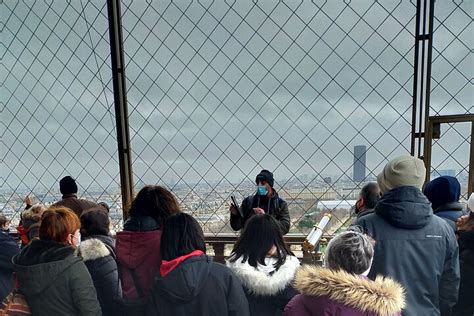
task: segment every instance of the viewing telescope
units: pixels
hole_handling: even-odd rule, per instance
[[[320,240],[326,227],[330,221],[332,214],[330,213],[326,213],[316,225],[314,225],[311,231],[307,237],[305,239],[303,243],[303,250],[307,252],[314,252],[314,251]]]

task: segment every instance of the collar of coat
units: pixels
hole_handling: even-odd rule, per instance
[[[80,242],[79,251],[80,255],[83,259],[83,261],[89,261],[94,260],[112,255],[110,251],[106,245],[100,240],[95,238],[90,238]]]
[[[227,266],[232,269],[250,293],[258,295],[274,295],[283,290],[293,281],[296,271],[300,266],[299,260],[293,256],[287,256],[285,263],[277,270],[273,274],[269,275],[262,271],[258,270],[247,262],[243,262],[240,258],[233,262],[228,261]]]
[[[374,312],[381,315],[385,315],[400,312],[405,305],[404,291],[401,285],[391,279],[378,276],[374,281],[355,275],[340,270],[336,271],[314,266],[304,266],[296,273],[294,285],[297,290],[302,294],[309,296],[324,296],[334,301],[360,310],[366,312]]]

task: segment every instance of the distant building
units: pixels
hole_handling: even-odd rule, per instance
[[[431,174],[431,178],[433,179],[437,177],[444,176],[449,176],[456,177],[456,170],[452,169],[435,169],[437,170],[433,170],[433,171]]]
[[[287,201],[292,200],[332,200],[336,199],[337,195],[336,191],[332,188],[316,187],[309,187],[301,189],[302,188],[292,189],[286,189],[278,193],[280,196]]]
[[[366,176],[366,146],[364,145],[360,145],[358,146],[354,146],[354,154],[353,175],[353,181],[356,182],[363,182]]]

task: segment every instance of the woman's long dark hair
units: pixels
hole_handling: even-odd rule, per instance
[[[242,262],[248,261],[251,266],[257,267],[258,263],[265,265],[265,259],[269,251],[273,245],[276,247],[275,257],[278,259],[274,266],[277,269],[284,264],[288,255],[294,255],[285,243],[282,235],[275,220],[272,216],[265,214],[261,215],[254,215],[248,220],[243,231],[235,244],[230,258],[230,262],[234,262],[241,258],[242,258]]]
[[[161,225],[163,225],[166,219],[171,215],[180,212],[179,204],[172,193],[163,187],[154,185],[147,185],[140,190],[133,201],[129,213],[130,216],[149,216],[156,220],[155,221]]]
[[[162,232],[161,241],[161,253],[162,259],[169,261],[188,254],[196,250],[200,250],[206,253],[206,247],[203,232],[199,224],[191,215],[184,213],[178,213],[170,216],[166,221]]]

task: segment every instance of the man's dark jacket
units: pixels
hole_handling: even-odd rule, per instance
[[[84,199],[79,199],[76,194],[72,194],[68,195],[64,195],[61,200],[57,202],[52,205],[54,207],[66,207],[70,209],[75,212],[78,217],[80,217],[83,212],[91,208],[96,207],[102,207],[97,204],[97,203]]]
[[[151,299],[147,315],[202,316],[249,316],[249,306],[241,283],[231,270],[222,264],[214,263],[211,258],[203,255],[196,257],[192,257],[187,259],[175,268],[164,277],[157,275],[155,281],[151,294]]]
[[[54,315],[69,316],[84,315],[97,316],[102,315],[95,288],[90,275],[82,259],[74,254],[75,249],[70,246],[52,241],[34,240],[25,247],[13,260],[21,291],[25,296],[33,315]]]
[[[474,315],[474,231],[460,231],[459,233],[460,261],[461,281],[459,291],[459,298],[454,310],[454,316],[470,316]]]
[[[13,272],[13,267],[12,260],[13,256],[17,254],[20,250],[18,245],[12,237],[6,231],[0,230],[0,299],[1,301],[12,291],[13,287],[13,280],[12,276]]]
[[[231,213],[230,222],[232,229],[239,230],[245,226],[245,222],[254,214],[253,208],[261,208],[268,214],[274,217],[282,234],[288,234],[290,227],[290,220],[287,202],[280,198],[274,190],[270,198],[267,196],[255,195],[249,196],[243,200],[240,210],[241,210],[243,217],[239,214],[235,215]]]
[[[357,221],[357,225],[362,226],[376,241],[373,263],[369,276],[372,280],[377,275],[389,276],[397,280],[405,287],[407,303],[403,315],[420,316],[451,315],[452,308],[457,301],[460,275],[459,275],[458,246],[453,231],[443,219],[433,215],[430,203],[418,188],[408,186],[402,186],[386,192],[376,206],[375,213],[361,218]]]

